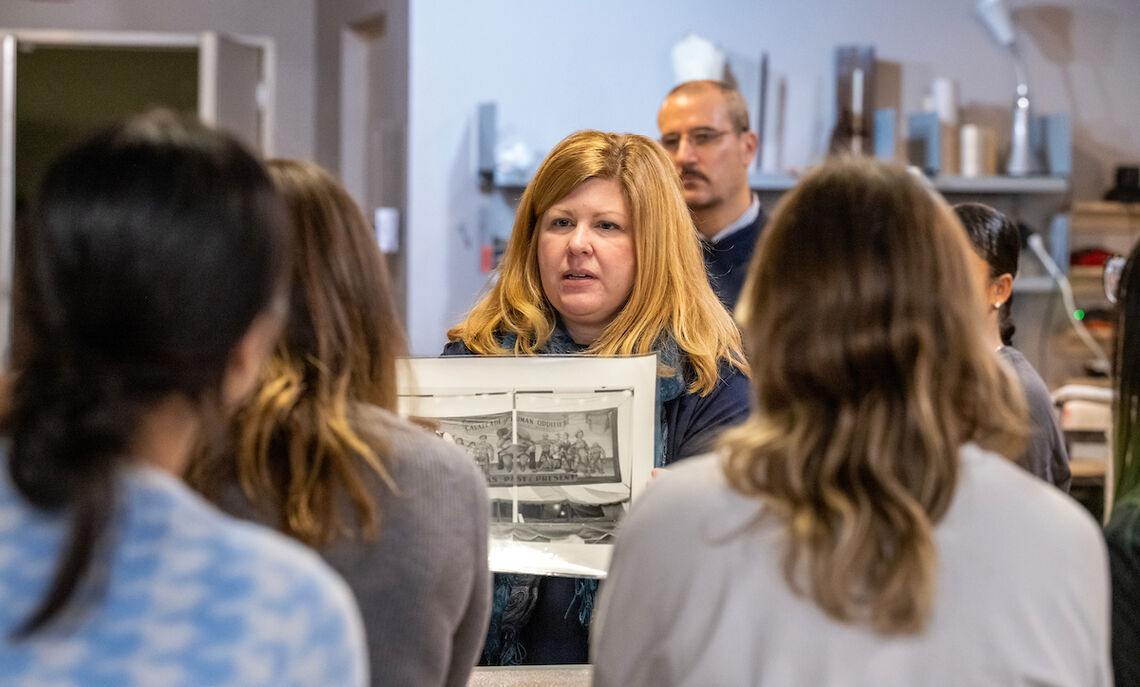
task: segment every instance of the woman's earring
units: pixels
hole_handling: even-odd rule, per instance
[[[994,310],[999,310],[1003,304],[1002,302],[995,302],[993,306]]]

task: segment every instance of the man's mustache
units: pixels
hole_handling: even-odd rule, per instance
[[[694,168],[682,166],[680,175],[683,181],[686,178],[693,178],[709,182],[708,177]]]

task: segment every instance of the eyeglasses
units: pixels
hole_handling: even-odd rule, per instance
[[[729,132],[728,130],[719,130],[708,128],[695,128],[683,134],[677,133],[669,133],[661,137],[660,142],[663,147],[671,153],[677,150],[683,137],[687,137],[690,145],[700,148],[710,145]]]
[[[1114,304],[1118,304],[1120,281],[1127,261],[1125,257],[1119,256],[1115,256],[1107,261],[1104,266],[1103,279],[1105,294],[1110,303]]]

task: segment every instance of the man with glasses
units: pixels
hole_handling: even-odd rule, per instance
[[[730,310],[734,308],[757,240],[767,218],[748,182],[748,170],[757,148],[757,135],[750,130],[747,106],[738,90],[721,81],[703,80],[685,82],[675,87],[666,97],[659,111],[658,122],[662,145],[671,156],[681,177],[685,199],[691,210],[702,239],[706,266],[713,289]]]

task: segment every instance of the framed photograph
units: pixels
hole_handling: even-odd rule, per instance
[[[491,503],[490,562],[493,571],[604,577],[609,563],[615,530],[633,500],[647,484],[653,467],[656,356],[613,358],[544,356],[530,357],[469,357],[405,359],[399,384],[400,412],[463,449],[486,476]]]

